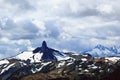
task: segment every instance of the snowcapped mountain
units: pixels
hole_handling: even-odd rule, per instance
[[[109,48],[102,45],[98,45],[93,48],[93,49],[82,52],[82,54],[86,54],[87,53],[93,56],[94,57],[101,57],[114,56],[120,56],[120,48],[115,46]]]
[[[114,52],[119,55],[120,53],[120,45],[119,47],[115,46],[111,47],[110,46],[110,50]]]
[[[48,61],[53,61],[66,60],[70,58],[71,57],[66,56],[63,52],[60,52],[56,50],[52,49],[48,47],[47,46],[46,42],[44,40],[41,47],[38,47],[32,51],[27,51],[23,52],[18,55],[14,57],[15,59],[24,60],[30,60],[30,62],[35,62]]]
[[[73,58],[66,55],[62,52],[60,52],[51,48],[47,47],[47,45],[45,41],[44,40],[41,47],[38,47],[32,51],[25,51],[13,57],[1,60],[0,61],[0,80],[7,80],[10,76],[14,75],[18,70],[21,77],[22,76],[33,73],[40,72],[47,72],[57,67],[59,67],[59,64],[63,64],[64,66],[65,62],[66,61],[70,61],[66,63],[72,63],[73,59],[74,60]],[[57,62],[58,62],[56,66],[55,63]],[[9,80],[11,80],[10,78]]]

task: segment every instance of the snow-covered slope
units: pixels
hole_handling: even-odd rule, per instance
[[[0,65],[7,64],[9,64],[9,61],[6,59],[2,60],[0,60]]]
[[[12,58],[15,58],[13,59],[24,60],[30,60],[31,63],[38,62],[42,61],[41,60],[41,56],[42,58],[43,53],[38,53],[34,54],[32,51],[27,51],[23,52],[18,55]]]

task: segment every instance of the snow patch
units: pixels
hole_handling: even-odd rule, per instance
[[[58,68],[64,65],[65,65],[65,61],[61,62],[60,62],[57,67]]]
[[[55,58],[56,57],[58,61],[63,60],[67,60],[71,58],[67,56],[63,53],[61,53],[63,55],[58,54],[60,53],[55,52],[54,53]]]
[[[2,70],[0,74],[4,73],[6,71],[14,65],[16,64],[14,63],[9,65],[5,68],[3,69]]]
[[[46,66],[52,62],[47,62],[45,63],[40,63],[43,65],[41,67],[37,68],[36,67],[34,71],[33,69],[31,70],[33,74],[34,73],[41,71],[39,70],[42,70],[43,67]]]
[[[34,58],[33,56],[34,62],[40,62],[40,61],[42,57],[43,53],[35,53]]]
[[[9,61],[5,59],[0,61],[0,65],[7,64],[9,64]]]
[[[85,58],[80,59],[83,61],[87,61],[87,59]]]
[[[29,58],[33,56],[33,52],[29,51],[26,51],[14,57],[16,59],[24,60],[31,59]]]
[[[106,57],[105,59],[115,62],[117,62],[119,59],[120,61],[120,57]]]

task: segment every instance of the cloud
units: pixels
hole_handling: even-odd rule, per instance
[[[0,43],[0,54],[4,56],[0,58],[12,56],[17,54],[21,51],[27,50],[27,47],[36,47],[41,46],[41,42],[45,40],[47,41],[49,46],[57,49],[64,50],[75,51],[79,52],[92,48],[98,44],[102,44],[106,46],[114,46],[112,45],[120,46],[120,36],[119,38],[120,32],[120,23],[120,17],[119,19],[120,13],[120,9],[119,5],[120,1],[118,0],[114,1],[108,0],[102,0],[98,1],[94,0],[64,0],[50,0],[52,1],[46,0],[0,0]]]
[[[55,38],[56,38],[60,35],[59,28],[58,27],[60,26],[56,25],[56,22],[55,24],[56,21],[47,21],[46,23],[45,21],[45,26],[47,31],[49,32],[48,36]]]
[[[26,9],[24,10],[31,9],[33,8],[32,4],[31,6],[28,0],[6,0],[4,1],[19,8],[23,10]]]
[[[36,26],[37,25],[34,25],[31,21],[27,20],[23,20],[23,21],[16,22],[13,20],[8,18],[5,22],[5,23],[1,28],[1,32],[0,32],[2,36],[6,37],[10,37],[9,38],[14,40],[15,39],[32,39],[36,37],[37,35],[35,34],[37,34],[39,30]]]

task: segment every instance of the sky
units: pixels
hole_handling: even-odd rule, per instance
[[[39,46],[41,46],[42,41],[45,40],[48,44],[48,46],[63,51],[74,51],[79,53],[80,52],[86,50],[91,49],[98,44],[101,44],[105,46],[120,46],[120,5],[119,7],[120,0],[0,0],[0,59],[16,55],[19,53],[28,49],[35,48]]]

